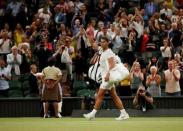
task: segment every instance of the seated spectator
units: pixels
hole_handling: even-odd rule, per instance
[[[155,66],[151,66],[150,71],[151,74],[147,76],[146,83],[147,87],[148,86],[147,90],[153,97],[156,96],[161,96],[161,89],[160,85],[161,79],[160,75],[157,74],[157,67]]]
[[[8,80],[11,80],[11,74],[9,70],[6,66],[5,62],[3,58],[0,58],[0,96],[8,97],[6,96],[8,96],[8,92],[9,86]]]
[[[144,112],[148,109],[153,109],[153,98],[149,92],[145,90],[146,89],[142,86],[143,87],[139,87],[139,89],[137,91],[136,95],[133,100],[133,104],[135,108],[142,110]]]

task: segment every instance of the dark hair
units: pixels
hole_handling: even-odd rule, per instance
[[[56,60],[55,59],[54,57],[50,57],[49,59],[48,57],[48,65],[51,66],[55,65]]]
[[[109,40],[106,36],[103,36],[100,38],[106,41],[109,42]]]

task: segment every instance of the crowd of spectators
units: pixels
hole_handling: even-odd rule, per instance
[[[165,91],[167,95],[181,95],[181,89],[183,90],[182,78],[181,74],[183,70],[183,46],[183,4],[182,0],[140,0],[137,5],[130,4],[131,2],[120,0],[100,0],[96,1],[90,0],[60,0],[58,1],[46,0],[41,5],[38,0],[0,0],[0,57],[4,60],[11,75],[18,76],[29,73],[33,63],[38,68],[38,72],[42,72],[43,69],[48,66],[48,60],[53,59],[56,61],[55,66],[62,70],[67,70],[67,82],[69,82],[71,91],[73,87],[72,82],[86,79],[90,65],[90,61],[95,52],[91,45],[94,41],[100,44],[100,39],[105,35],[110,41],[110,46],[115,54],[120,56],[122,62],[129,66],[130,74],[128,81],[132,91],[129,95],[135,95],[140,85],[144,85],[153,96],[161,96],[161,83],[165,82]],[[125,90],[121,81],[121,90]],[[0,88],[0,90],[4,92],[4,88]],[[173,80],[174,85],[171,84]],[[1,72],[1,78],[3,77]]]

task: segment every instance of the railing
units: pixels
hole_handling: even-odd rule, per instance
[[[1,98],[0,101],[0,117],[39,117],[42,108],[41,104],[42,105],[39,98]],[[156,109],[183,109],[183,97],[155,97],[154,100],[155,105]],[[73,110],[78,110],[82,109],[83,99],[85,98],[79,97],[64,97],[63,100],[63,113],[62,111],[63,116],[71,116]],[[132,103],[133,97],[121,97],[125,106],[125,108],[130,109],[134,108],[133,107]],[[108,108],[113,109],[115,109],[115,107],[110,97],[106,97],[105,100],[107,104],[108,102]]]

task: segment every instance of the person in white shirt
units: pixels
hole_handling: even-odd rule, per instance
[[[121,39],[122,31],[121,33],[121,28],[120,27],[116,27],[115,29],[115,33],[112,37],[112,42],[113,46],[112,49],[115,54],[118,54],[120,50],[122,47],[123,46],[124,46],[123,40]]]
[[[181,75],[179,70],[178,69],[177,70],[175,66],[175,62],[176,61],[172,60],[168,62],[168,68],[166,71],[165,69],[164,76],[166,83],[165,88],[165,92],[167,96],[181,96],[181,91],[179,82],[180,78]]]
[[[14,46],[11,48],[12,52],[12,53],[7,55],[7,60],[8,66],[7,67],[11,72],[13,68],[14,70],[15,75],[20,75],[20,65],[22,62],[22,57],[19,53],[18,55],[18,48],[15,46]]]
[[[103,50],[99,61],[100,65],[102,78],[102,82],[99,89],[96,99],[95,103],[94,108],[90,113],[82,115],[87,119],[90,120],[96,117],[95,116],[95,115],[100,108],[101,105],[105,95],[106,91],[109,91],[109,93],[111,96],[116,106],[120,111],[120,116],[115,120],[124,120],[129,118],[129,116],[127,112],[125,110],[121,100],[117,95],[114,83],[118,83],[122,80],[126,78],[129,74],[129,72],[127,68],[122,64],[119,58],[119,57],[116,56],[108,46],[109,45],[109,41],[107,37],[102,37],[101,40],[101,46]]]
[[[172,14],[172,10],[168,8],[167,2],[164,2],[163,5],[164,8],[160,10],[160,15],[163,14],[164,14],[169,18],[171,18]]]
[[[50,21],[52,15],[53,14],[49,13],[48,8],[47,6],[43,8],[43,13],[42,11],[39,15],[39,17],[42,21],[43,25],[45,25],[47,27],[49,26],[47,25],[51,22]]]
[[[0,38],[0,57],[1,55],[4,59],[5,61],[6,59],[6,55],[10,53],[11,51],[11,46],[12,42],[8,37],[8,33],[9,32],[5,31],[3,32],[2,33],[2,38]]]
[[[97,42],[99,42],[99,38],[102,34],[103,36],[103,31],[102,31],[104,27],[104,22],[100,21],[98,23],[98,30],[97,28],[94,32],[94,37]]]
[[[8,92],[9,86],[8,80],[11,80],[11,74],[8,68],[6,67],[5,62],[3,58],[0,58],[0,95],[3,96],[7,97],[8,96]]]
[[[171,46],[170,46],[168,38],[165,38],[163,41],[163,46],[160,47],[160,50],[162,54],[163,59],[164,58],[167,58],[165,57],[171,58],[172,54],[171,56]]]

